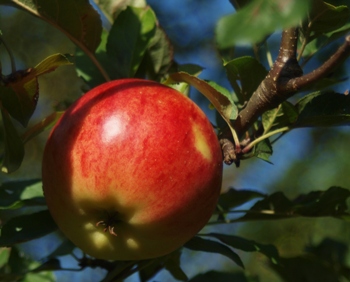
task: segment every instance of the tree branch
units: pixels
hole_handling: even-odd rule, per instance
[[[326,76],[341,64],[350,54],[350,36],[347,36],[343,45],[321,66],[309,74],[304,75],[300,66],[297,60],[296,54],[298,37],[298,32],[297,28],[290,28],[283,31],[282,36],[281,43],[278,56],[267,76],[261,83],[247,103],[244,109],[242,109],[234,123],[234,128],[240,138],[262,114],[266,111],[274,108],[292,96],[298,91],[309,86],[318,81]],[[238,166],[240,157],[243,153],[241,148],[234,147],[229,130],[224,130],[220,137],[224,157],[224,161],[227,165],[235,162]]]

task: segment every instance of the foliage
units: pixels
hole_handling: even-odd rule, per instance
[[[234,157],[237,165],[242,160],[255,157],[271,162],[270,158],[277,140],[286,133],[301,128],[321,128],[350,124],[350,103],[348,94],[337,93],[334,86],[344,78],[335,70],[343,62],[335,55],[319,68],[319,72],[311,72],[316,83],[305,83],[299,70],[291,75],[286,64],[287,73],[281,72],[282,82],[269,91],[282,89],[284,81],[290,79],[306,86],[295,89],[275,105],[272,101],[266,101],[269,105],[240,133],[236,126],[243,109],[255,99],[260,87],[269,87],[265,80],[277,67],[270,59],[269,39],[281,29],[286,30],[298,27],[298,56],[288,58],[300,67],[304,67],[311,60],[337,48],[350,30],[350,11],[348,5],[332,1],[275,1],[230,1],[237,11],[220,19],[217,24],[215,34],[216,46],[222,60],[222,66],[232,90],[224,87],[216,82],[199,77],[202,70],[200,66],[189,64],[178,64],[174,58],[176,52],[166,32],[160,25],[153,9],[142,1],[133,1],[138,5],[123,5],[125,1],[96,1],[98,5],[94,6],[85,0],[55,1],[55,6],[49,1],[0,0],[0,4],[12,6],[39,18],[64,33],[76,46],[75,54],[52,54],[35,65],[22,70],[16,69],[16,57],[6,43],[7,34],[0,35],[0,46],[10,58],[11,74],[4,74],[1,65],[0,106],[3,127],[1,160],[3,173],[12,173],[19,169],[25,155],[25,145],[56,122],[62,112],[59,107],[51,114],[37,123],[30,123],[39,99],[40,82],[39,77],[55,70],[74,66],[86,89],[91,88],[107,80],[128,77],[140,77],[155,80],[180,90],[188,95],[188,86],[194,87],[208,100],[217,113],[217,128],[220,141],[230,139],[234,145]],[[245,222],[305,218],[329,217],[347,222],[349,218],[348,205],[350,187],[328,186],[290,198],[283,190],[267,194],[255,190],[231,188],[221,195],[216,212],[208,224],[209,232],[199,234],[174,253],[153,260],[129,262],[109,262],[75,254],[75,247],[65,239],[45,258],[38,262],[21,254],[19,244],[39,238],[54,232],[57,228],[46,208],[40,178],[2,182],[0,189],[1,234],[0,241],[0,281],[54,281],[51,271],[80,270],[97,267],[106,270],[104,281],[115,281],[123,279],[137,272],[141,281],[148,281],[163,269],[178,281],[229,281],[260,281],[257,277],[244,274],[244,253],[256,253],[265,257],[270,267],[285,281],[320,281],[325,277],[330,281],[336,281],[343,277],[349,279],[349,267],[344,258],[347,252],[346,246],[327,238],[317,246],[309,246],[303,254],[287,258],[272,244],[261,243],[237,235],[215,232],[209,227]],[[190,278],[183,269],[182,258],[189,250],[197,252],[216,253],[227,258],[242,269],[229,272],[210,271]],[[76,265],[68,269],[62,265],[60,259],[69,255],[75,257]],[[241,44],[250,45],[255,52],[236,56]],[[337,50],[343,58],[350,55],[349,47],[345,45]]]

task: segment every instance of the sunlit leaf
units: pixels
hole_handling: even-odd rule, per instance
[[[185,82],[189,84],[194,87],[207,98],[220,114],[229,125],[230,120],[234,120],[238,114],[238,109],[234,104],[231,96],[228,91],[222,91],[222,87],[214,84],[215,83],[210,83],[184,72],[179,72],[170,74],[170,80],[177,82]]]
[[[265,112],[262,117],[262,121],[264,128],[264,133],[266,133],[272,130],[276,130],[276,129],[291,125],[295,123],[298,117],[298,113],[295,107],[290,103],[286,101],[285,101],[276,108]]]
[[[198,236],[194,237],[184,245],[184,247],[195,251],[200,251],[220,254],[229,258],[242,268],[244,268],[244,267],[243,263],[238,255],[228,247],[225,245],[219,242],[211,240],[205,239]]]
[[[57,227],[50,214],[48,210],[44,210],[39,212],[27,215],[22,215],[11,219],[7,222],[1,227],[0,246],[4,247],[9,246],[20,243],[29,241],[43,236],[56,230]]]
[[[298,118],[295,124],[296,127],[304,127],[327,126],[346,125],[350,124],[350,96],[342,94],[331,92],[316,92],[308,95],[299,100],[297,104],[296,103],[296,108],[299,114]]]
[[[279,29],[298,25],[304,18],[307,14],[309,5],[309,1],[305,0],[288,1],[270,0],[260,1],[262,0],[254,0],[233,14],[226,16],[220,19],[216,27],[216,32],[217,42],[220,48],[227,48],[237,44],[238,43],[256,43],[264,39],[268,35]]]
[[[110,58],[110,63],[118,66],[119,76],[122,77],[133,77],[141,64],[142,60],[147,48],[156,32],[156,18],[154,13],[150,7],[141,8],[129,7],[127,9],[121,12],[114,22],[112,27],[109,33],[108,40],[106,47],[107,53]]]

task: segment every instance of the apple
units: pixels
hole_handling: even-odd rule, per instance
[[[69,239],[86,253],[97,258],[109,260],[137,260],[153,258],[165,255],[179,248],[203,228],[213,213],[220,193],[222,177],[222,152],[214,129],[202,110],[192,100],[173,89],[156,82],[140,79],[122,79],[105,83],[91,90],[80,98],[64,113],[51,132],[44,151],[42,167],[42,177],[44,194],[51,214],[60,229]]]

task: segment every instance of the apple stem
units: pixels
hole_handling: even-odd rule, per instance
[[[105,232],[108,230],[111,235],[117,236],[118,235],[114,232],[114,228],[113,223],[114,225],[117,221],[116,216],[117,213],[115,213],[112,215],[108,214],[107,217],[107,218],[108,219],[99,221],[96,223],[96,227],[102,225],[106,227],[102,230]]]

